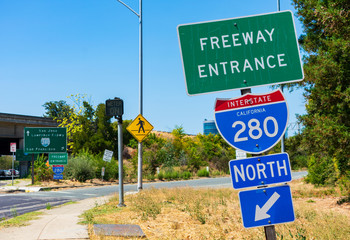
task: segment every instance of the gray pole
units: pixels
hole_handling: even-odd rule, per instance
[[[13,186],[14,172],[14,151],[13,153],[12,166],[12,171],[11,169],[12,175],[12,186]]]
[[[285,152],[285,134],[283,134],[281,141],[281,151],[282,153]],[[279,13],[280,9],[280,0],[277,0],[277,10]],[[281,84],[280,88],[283,94],[283,90],[284,86],[285,85]]]
[[[274,240],[278,239],[276,237],[275,226],[273,225],[269,225],[271,226],[264,226],[265,236],[266,240]],[[281,152],[284,152],[284,136],[283,134],[281,141]],[[280,11],[280,0],[277,0],[277,10]],[[281,90],[283,93],[283,85],[281,85]]]
[[[143,113],[143,36],[142,25],[143,21],[142,14],[142,0],[139,0],[139,62],[139,111],[142,116]],[[139,142],[138,145],[138,191],[142,190],[142,166],[143,162],[142,155],[142,142]]]
[[[32,179],[32,185],[34,185],[34,152],[32,155],[32,159],[31,166],[32,164],[31,168],[32,166],[31,170],[32,174],[31,172],[32,177],[31,175]]]
[[[129,9],[131,11],[136,15],[138,16],[139,20],[139,114],[143,115],[143,36],[142,25],[143,21],[142,16],[142,0],[139,0],[139,13],[137,13],[131,8],[120,0],[116,0],[119,2]],[[138,190],[142,190],[142,142],[139,142],[138,145]]]
[[[118,121],[118,154],[119,172],[119,202],[118,207],[123,207],[125,206],[124,201],[124,197],[123,178],[123,161],[122,157],[123,147],[123,139],[122,120],[122,116],[119,116],[117,117]]]
[[[139,112],[142,116],[143,112],[143,32],[142,25],[143,21],[142,14],[142,0],[139,0]]]
[[[265,226],[264,228],[266,240],[276,240],[275,226],[273,225],[269,225],[271,226]],[[241,89],[241,95],[248,94],[246,93],[251,93],[251,89],[249,88],[245,89]],[[254,155],[257,156],[262,155],[260,154],[258,155]]]

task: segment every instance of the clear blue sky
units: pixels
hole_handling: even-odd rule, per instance
[[[15,114],[42,116],[45,112],[42,106],[45,102],[64,100],[71,103],[67,96],[78,93],[87,95],[95,106],[110,98],[119,97],[124,100],[124,119],[134,119],[139,113],[139,26],[138,17],[115,0],[0,0],[0,81],[1,85],[0,104],[0,112]],[[277,11],[277,0],[248,0],[244,1],[232,0],[143,0],[144,60],[144,100],[143,115],[153,125],[155,130],[170,131],[177,125],[183,127],[186,133],[194,134],[202,133],[203,119],[214,119],[214,103],[216,98],[232,98],[240,95],[240,90],[193,96],[188,96],[186,92],[176,26],[182,24],[238,17],[273,12]],[[305,114],[304,101],[301,90],[286,94],[289,110],[289,122],[295,122],[295,114]],[[281,10],[290,10],[295,11],[289,0],[281,0]],[[124,0],[138,13],[138,0]],[[252,88],[252,93],[261,93],[271,91],[268,87]],[[298,37],[302,31],[301,25],[295,17]]]

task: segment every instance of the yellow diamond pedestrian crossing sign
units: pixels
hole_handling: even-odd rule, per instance
[[[127,128],[128,131],[136,138],[138,142],[142,142],[145,137],[150,133],[153,128],[153,127],[140,113],[131,123]]]

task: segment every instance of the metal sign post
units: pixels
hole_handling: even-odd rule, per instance
[[[142,0],[139,0],[139,14],[121,0],[116,0],[119,2],[136,15],[139,19],[139,114],[142,115],[143,113],[143,23],[142,4]],[[142,142],[138,142],[138,191],[142,190],[142,155],[143,150],[142,149]]]
[[[122,116],[117,116],[118,124],[118,150],[119,168],[119,202],[118,207],[124,207],[126,206],[124,203],[124,197],[123,178],[123,161],[122,157],[123,147],[123,139],[122,120]]]
[[[123,104],[123,100],[119,98],[115,98],[112,100],[107,100],[106,103],[106,115],[109,116],[113,116],[117,119],[118,123],[118,150],[119,180],[119,202],[118,207],[122,207],[126,206],[124,203],[124,198],[123,177],[123,161],[122,157],[123,147],[123,139],[122,120],[122,116],[124,112]],[[108,150],[106,150],[105,153],[107,152],[108,154]]]
[[[34,153],[32,153],[32,158],[31,165],[32,169],[31,167],[31,173],[32,185],[34,185]]]
[[[13,154],[12,165],[12,171],[11,169],[12,175],[11,173],[12,177],[12,185],[13,187],[14,172],[15,172],[14,167],[14,163],[15,155],[14,155],[16,151],[16,143],[10,143],[10,152],[14,153]]]

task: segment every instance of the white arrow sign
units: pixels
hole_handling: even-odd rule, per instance
[[[272,217],[268,214],[267,213],[269,210],[279,198],[281,196],[276,192],[274,192],[274,193],[270,198],[264,205],[261,209],[258,205],[256,205],[255,220],[256,221],[257,221],[264,219]]]

